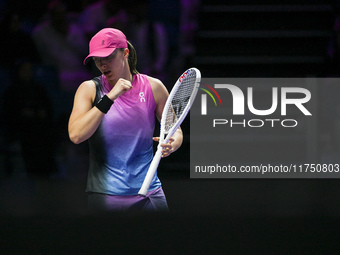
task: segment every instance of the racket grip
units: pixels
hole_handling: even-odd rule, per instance
[[[141,187],[138,193],[138,195],[145,197],[147,193],[150,186],[152,180],[155,174],[159,164],[161,158],[162,152],[161,154],[162,148],[159,146],[157,150],[151,163],[145,178]]]

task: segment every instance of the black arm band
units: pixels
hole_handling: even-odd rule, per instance
[[[109,110],[113,103],[113,101],[106,96],[108,95],[104,95],[98,102],[96,105],[97,108],[102,112],[106,114]]]

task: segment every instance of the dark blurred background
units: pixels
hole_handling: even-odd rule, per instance
[[[229,245],[247,253],[275,253],[276,249],[288,253],[303,253],[307,249],[315,252],[337,243],[330,228],[336,223],[340,212],[340,183],[338,179],[309,180],[305,179],[271,180],[197,180],[189,178],[190,127],[188,118],[182,125],[185,138],[182,148],[169,158],[162,160],[159,171],[171,213],[164,215],[113,215],[97,218],[86,215],[86,196],[85,192],[88,158],[87,144],[73,145],[68,139],[67,124],[75,91],[81,82],[99,74],[92,63],[84,67],[82,62],[88,51],[88,40],[102,27],[113,27],[121,29],[137,50],[139,71],[161,79],[170,90],[176,79],[185,69],[194,66],[200,69],[203,77],[340,77],[340,2],[335,0],[285,1],[270,0],[250,1],[191,0],[61,1],[36,0],[32,1],[0,0],[1,41],[0,66],[1,125],[0,130],[0,224],[3,254],[67,254],[71,252],[78,254],[109,254],[119,251],[123,254],[146,253],[150,251],[160,254],[216,253]],[[339,85],[327,84],[317,90],[318,122],[310,135],[319,146],[323,161],[339,163],[340,120]]]

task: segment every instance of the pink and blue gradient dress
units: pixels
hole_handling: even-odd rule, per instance
[[[139,74],[134,76],[132,84],[132,89],[126,92],[116,99],[96,131],[89,140],[90,159],[87,186],[86,191],[111,195],[117,195],[124,196],[137,195],[153,157],[153,140],[152,140],[155,124],[155,111],[156,105],[150,83],[146,75]],[[97,88],[97,92],[94,104],[104,95],[108,93],[111,89],[104,75],[94,78]],[[161,187],[161,183],[156,173],[150,186],[149,192]]]

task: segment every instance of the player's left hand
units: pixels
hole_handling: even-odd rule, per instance
[[[162,158],[167,157],[173,152],[174,152],[174,150],[172,144],[174,142],[174,138],[171,137],[168,142],[169,143],[163,143],[161,144],[162,150]],[[153,141],[154,141],[158,142],[160,138],[158,137],[153,137]]]

